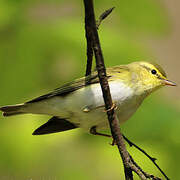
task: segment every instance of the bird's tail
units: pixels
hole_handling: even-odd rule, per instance
[[[11,116],[20,114],[24,114],[24,112],[22,110],[24,106],[24,104],[18,104],[16,105],[11,105],[0,107],[0,109],[3,113],[3,116]]]

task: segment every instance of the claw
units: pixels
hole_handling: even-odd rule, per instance
[[[118,144],[116,142],[113,138],[112,143],[109,144],[113,146]]]
[[[116,110],[118,108],[116,104],[117,103],[113,103],[113,104],[110,109],[104,110],[104,112],[107,112],[112,110],[112,109]]]

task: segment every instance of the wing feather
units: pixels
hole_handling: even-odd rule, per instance
[[[92,74],[86,77],[81,78],[66,84],[60,87],[49,93],[36,98],[31,100],[25,103],[32,103],[47,99],[55,96],[59,96],[63,97],[69,94],[70,93],[82,88],[86,86],[93,85],[91,84],[99,83],[99,79],[98,76],[97,71],[94,71]],[[111,80],[111,76],[113,79],[114,75],[110,75],[113,74],[120,73],[124,71],[128,71],[127,66],[125,69],[125,66],[115,66],[115,67],[107,69],[107,74],[108,80]]]
[[[76,80],[72,82],[66,84],[60,87],[49,93],[38,97],[27,102],[25,103],[32,103],[40,101],[46,99],[56,96],[62,96],[62,97],[67,95],[72,92],[77,90],[85,86],[86,85],[86,81],[89,82],[88,85],[92,84],[99,83],[99,79],[97,73],[93,73],[93,74],[89,76],[85,79],[84,77]]]

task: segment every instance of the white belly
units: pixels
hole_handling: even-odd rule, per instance
[[[71,95],[66,97],[66,106],[69,111],[72,112],[72,116],[69,120],[72,122],[80,124],[80,127],[87,129],[89,129],[93,126],[97,126],[97,129],[107,129],[108,127],[108,121],[104,106],[103,108],[104,102],[101,88],[99,84],[95,84],[90,86],[85,89],[84,88],[79,90],[75,92]],[[125,121],[130,118],[131,115],[136,111],[140,104],[141,103],[136,103],[138,102],[136,97],[134,97],[134,93],[132,89],[128,87],[121,82],[117,83],[111,82],[108,84],[110,85],[110,89],[113,101],[117,106],[117,113],[120,123],[121,123]]]

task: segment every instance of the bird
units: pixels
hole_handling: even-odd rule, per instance
[[[92,134],[101,135],[100,131],[108,129],[109,126],[105,111],[105,107],[101,87],[100,85],[97,71],[94,71],[88,76],[77,79],[62,86],[48,93],[21,104],[11,105],[0,107],[0,109],[5,117],[24,114],[43,114],[53,116],[47,122],[36,129],[33,133],[33,135],[41,135],[66,131],[78,128],[82,128]],[[153,62],[137,61],[124,65],[120,65],[112,67],[106,69],[107,77],[113,102],[116,107],[116,113],[120,124],[121,124],[128,120],[136,111],[148,95],[160,88],[164,86],[177,86],[174,82],[168,80],[165,72],[160,65]]]

